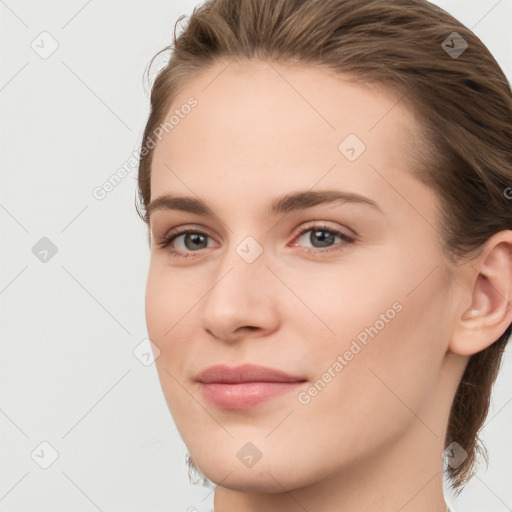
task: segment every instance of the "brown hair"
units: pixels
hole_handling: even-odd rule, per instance
[[[221,60],[260,58],[275,61],[321,65],[338,73],[351,74],[363,82],[381,85],[393,90],[418,116],[424,136],[415,149],[418,168],[412,171],[422,182],[432,187],[440,198],[443,251],[452,262],[479,256],[485,242],[498,231],[512,229],[512,204],[506,193],[512,183],[512,94],[509,82],[491,53],[474,33],[442,9],[424,0],[210,0],[194,10],[181,34],[177,38],[176,27],[184,15],[175,23],[173,43],[157,54],[152,60],[165,50],[172,50],[171,58],[155,79],[151,93],[151,109],[143,137],[138,178],[138,199],[146,209],[151,197],[150,178],[155,129],[163,123],[175,97],[193,76]],[[488,461],[486,450],[478,435],[488,412],[492,387],[496,379],[505,347],[512,330],[512,323],[497,341],[484,350],[471,356],[453,400],[444,446],[456,441],[469,455],[461,465],[446,467],[452,489],[458,494],[474,474],[477,451]],[[459,56],[448,51],[455,44],[448,37],[456,31],[469,45]],[[149,225],[148,219],[135,203],[138,214]],[[188,463],[198,470],[189,456]]]

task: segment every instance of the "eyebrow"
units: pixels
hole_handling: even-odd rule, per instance
[[[338,203],[356,203],[370,206],[383,213],[381,209],[376,202],[364,196],[351,192],[347,192],[336,190],[327,190],[323,191],[305,191],[293,192],[286,194],[271,201],[266,210],[267,215],[272,216],[289,213],[293,211],[308,209],[318,205]],[[158,210],[173,210],[191,213],[207,217],[215,216],[213,212],[206,203],[199,199],[192,197],[173,195],[175,194],[167,193],[150,202],[146,209],[146,215],[148,220],[152,213]]]

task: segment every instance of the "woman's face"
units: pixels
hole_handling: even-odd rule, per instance
[[[306,486],[351,469],[347,476],[363,471],[368,480],[395,456],[397,472],[403,473],[403,457],[417,458],[416,470],[440,469],[447,415],[456,383],[446,376],[453,374],[453,354],[447,352],[456,301],[451,268],[441,254],[436,194],[411,175],[414,151],[420,142],[415,118],[397,98],[345,80],[317,67],[252,62],[227,65],[226,61],[195,77],[175,100],[165,120],[175,116],[155,147],[151,180],[151,201],[168,193],[204,203],[209,215],[161,206],[150,211],[152,246],[146,294],[146,317],[149,337],[161,352],[155,362],[168,407],[193,460],[209,479],[228,488],[274,492]],[[304,381],[281,388],[287,391],[254,405],[212,403],[203,392],[204,386],[196,381],[198,374],[214,364],[236,366],[247,363],[269,367],[300,377]],[[314,198],[324,192],[354,194],[353,200],[321,203]],[[164,249],[158,243],[174,229],[184,230]],[[280,199],[303,193],[302,200]]]

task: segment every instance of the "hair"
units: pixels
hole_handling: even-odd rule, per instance
[[[136,205],[138,216],[149,226],[145,211],[151,196],[150,180],[155,130],[162,125],[175,98],[195,75],[222,61],[257,59],[323,66],[327,70],[357,78],[361,83],[377,85],[392,91],[417,115],[423,138],[415,141],[416,167],[411,171],[419,180],[433,189],[439,197],[442,250],[451,261],[457,263],[464,258],[477,258],[489,238],[498,231],[512,229],[512,204],[506,192],[512,184],[512,92],[509,82],[491,53],[474,33],[441,8],[424,0],[208,0],[193,11],[178,37],[175,30],[185,15],[177,19],[172,43],[154,56],[150,63],[163,52],[172,50],[168,63],[158,72],[151,91],[150,112],[143,136],[138,174],[138,200],[143,206]],[[462,464],[445,468],[452,489],[458,494],[474,475],[477,453],[484,455],[488,465],[487,451],[478,434],[488,414],[491,393],[512,328],[512,323],[492,345],[470,357],[452,402],[445,439],[445,447],[456,441],[468,454]],[[450,55],[442,43],[455,31],[469,44],[461,55]],[[198,470],[189,455],[186,463]]]

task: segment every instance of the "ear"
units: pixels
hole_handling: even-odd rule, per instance
[[[471,355],[479,352],[491,345],[502,335],[512,322],[512,230],[505,230],[495,234],[486,243],[484,249],[475,261],[471,261],[464,270],[465,274],[464,283],[464,293],[461,299],[461,305],[457,310],[457,316],[449,346],[449,351],[461,355]]]

